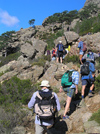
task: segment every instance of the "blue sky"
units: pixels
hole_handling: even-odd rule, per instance
[[[5,32],[14,30],[19,32],[20,28],[25,28],[23,29],[30,27],[29,23],[28,23],[30,19],[35,19],[35,25],[42,25],[43,20],[49,16],[53,15],[55,13],[60,13],[66,10],[70,11],[73,10],[80,10],[84,5],[86,1],[87,0],[0,0],[0,35]]]

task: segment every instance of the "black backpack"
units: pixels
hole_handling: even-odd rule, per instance
[[[43,120],[47,120],[54,119],[55,118],[55,114],[57,111],[57,106],[55,97],[53,92],[49,90],[48,92],[45,92],[41,90],[40,89],[37,93],[36,97],[36,101],[34,106],[35,110],[35,112],[39,118],[41,122]]]
[[[89,68],[89,62],[84,62],[82,66],[81,64],[81,70],[80,71],[81,75],[88,75],[90,71]]]

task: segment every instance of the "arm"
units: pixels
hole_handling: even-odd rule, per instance
[[[94,57],[97,58],[99,57],[99,54],[94,53]]]
[[[28,108],[32,109],[35,103],[35,100],[37,92],[35,92],[31,98],[31,99],[28,104]]]
[[[59,112],[60,108],[60,103],[58,97],[56,93],[54,93],[56,99],[57,109]]]
[[[79,93],[78,92],[78,88],[79,78],[79,73],[80,72],[76,71],[74,73],[73,71],[72,78],[73,83],[74,82],[76,89],[75,94]]]

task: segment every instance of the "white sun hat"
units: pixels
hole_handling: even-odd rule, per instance
[[[62,43],[61,39],[59,42],[60,43]]]
[[[42,81],[40,86],[43,87],[50,87],[49,82],[50,81],[44,80]]]

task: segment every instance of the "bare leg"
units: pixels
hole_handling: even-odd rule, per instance
[[[84,96],[84,92],[85,92],[86,85],[82,85],[82,90],[81,95]]]
[[[82,65],[82,59],[83,55],[79,55],[79,59]]]
[[[58,64],[59,57],[57,57],[57,62]]]
[[[66,102],[65,111],[64,112],[64,116],[65,116],[69,109],[72,98],[68,96]]]
[[[60,61],[62,64],[62,57],[60,57]]]
[[[91,92],[93,90],[94,86],[94,84],[92,84],[92,86],[90,88]]]

